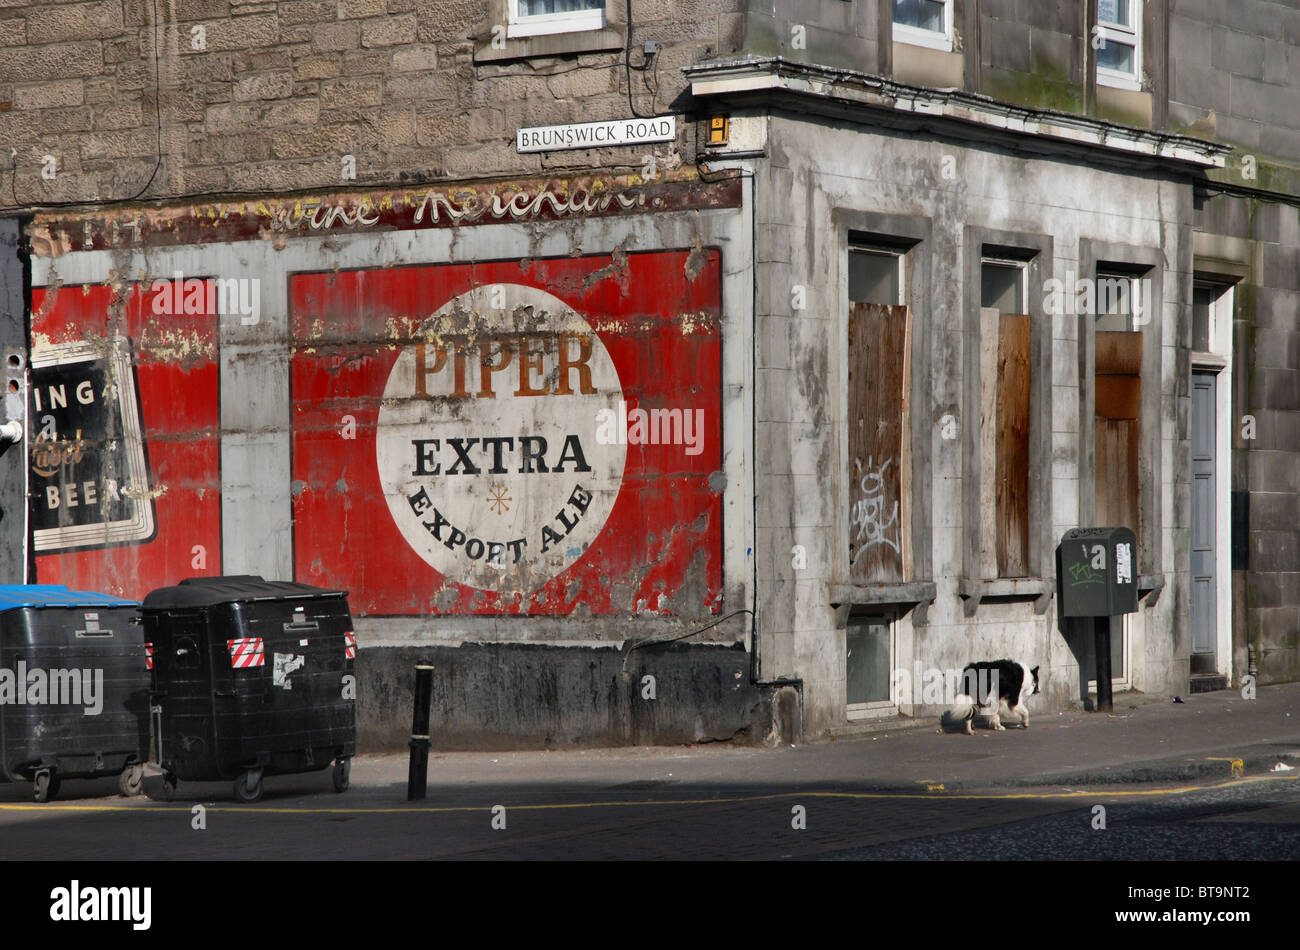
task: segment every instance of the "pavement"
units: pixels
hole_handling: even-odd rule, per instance
[[[426,804],[450,809],[483,807],[484,802],[545,807],[574,803],[698,800],[720,796],[774,796],[806,792],[955,793],[1052,787],[1060,789],[1210,782],[1241,778],[1300,776],[1300,683],[1260,687],[1252,701],[1231,690],[1189,695],[1179,703],[1135,693],[1117,694],[1112,714],[1089,712],[1033,713],[1028,730],[1012,726],[1001,733],[977,726],[974,735],[939,733],[937,720],[898,720],[898,726],[864,735],[767,748],[718,742],[686,746],[495,752],[430,752]],[[267,777],[264,808],[324,793],[323,807],[405,808],[409,755],[404,752],[360,755],[353,760],[349,793],[337,798],[330,794],[330,771]],[[146,802],[116,798],[116,778],[65,781],[58,801],[97,800],[97,807],[112,809]],[[202,801],[235,807],[230,783],[180,783],[176,803]],[[0,807],[31,801],[30,784],[0,784]]]
[[[713,743],[691,746],[482,753],[431,753],[428,772],[429,799],[481,801],[485,790],[520,801],[532,791],[554,795],[559,785],[592,792],[649,793],[661,798],[672,786],[786,791],[825,788],[890,791],[965,791],[1022,787],[1210,781],[1300,771],[1300,687],[1300,683],[1261,687],[1252,701],[1231,690],[1189,695],[1177,703],[1136,693],[1117,694],[1112,713],[1072,712],[1031,715],[1029,728],[1008,727],[1003,733],[977,727],[974,735],[939,733],[936,721],[900,720],[899,727],[864,735],[776,748],[759,748]],[[353,765],[352,787],[406,786],[407,754],[358,756]]]

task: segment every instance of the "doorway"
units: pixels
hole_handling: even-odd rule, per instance
[[[1191,433],[1191,516],[1190,557],[1191,675],[1218,673],[1218,636],[1216,531],[1217,395],[1217,376],[1214,372],[1194,371],[1192,375]]]

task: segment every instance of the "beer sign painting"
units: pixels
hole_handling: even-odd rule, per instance
[[[294,550],[298,581],[349,590],[353,612],[367,615],[645,613],[703,616],[720,610],[722,593],[721,468],[720,256],[715,250],[691,250],[311,273],[291,275]]]
[[[154,296],[170,282],[33,288],[31,373],[29,393],[29,514],[37,583],[53,583],[135,597],[187,575],[218,573],[221,567],[217,314],[154,306]]]
[[[37,554],[151,539],[155,530],[153,499],[147,489],[149,483],[129,340],[120,336],[51,345],[34,353],[31,365],[29,418],[40,424],[32,438],[29,481],[35,502],[32,506],[32,546]]]
[[[447,579],[475,588],[532,591],[554,577],[586,551],[606,523],[622,482],[627,447],[615,440],[597,441],[592,423],[615,409],[621,390],[618,374],[603,343],[583,317],[547,292],[517,284],[500,284],[459,294],[423,322],[413,343],[400,352],[387,381],[376,428],[376,460],[381,486],[395,524],[415,552]],[[519,400],[521,404],[503,419],[497,400]],[[435,400],[450,409],[445,420],[429,412]],[[501,425],[512,414],[518,426]]]

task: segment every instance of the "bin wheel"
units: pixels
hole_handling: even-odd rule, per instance
[[[350,783],[350,758],[344,758],[335,763],[332,774],[334,790],[339,793],[346,791]]]
[[[144,766],[138,763],[126,766],[119,777],[119,792],[126,797],[139,796],[143,790]]]
[[[34,781],[34,800],[39,803],[47,802],[57,797],[60,785],[60,781],[57,775],[48,770],[43,769],[36,773]]]
[[[161,783],[159,793],[162,801],[167,802],[173,801],[177,785],[177,782],[174,776],[166,775]]]
[[[260,769],[246,771],[234,781],[234,791],[238,800],[245,803],[252,803],[261,799],[263,791],[262,774]]]

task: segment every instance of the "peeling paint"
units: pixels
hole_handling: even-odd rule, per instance
[[[703,271],[707,259],[701,239],[697,233],[693,248],[684,265],[684,272],[688,280],[695,281]]]
[[[246,239],[263,239],[282,251],[286,235],[332,234],[394,228],[459,227],[493,221],[563,222],[570,219],[690,209],[739,207],[741,192],[739,176],[705,183],[694,170],[665,168],[653,183],[642,182],[638,176],[580,176],[568,179],[534,179],[401,190],[397,192],[334,192],[293,198],[123,210],[76,216],[53,213],[38,214],[28,230],[34,255],[52,258],[76,251],[210,243]]]
[[[140,488],[133,486],[128,486],[119,488],[119,493],[125,497],[138,500],[151,500],[159,498],[165,495],[168,490],[168,486],[164,484],[151,489]]]
[[[350,589],[355,614],[461,613],[602,614],[635,612],[639,600],[661,615],[703,616],[721,603],[721,499],[708,480],[719,467],[719,251],[702,248],[696,281],[682,279],[688,252],[629,252],[621,245],[603,257],[537,259],[523,272],[518,258],[499,262],[295,275],[291,292],[291,337],[312,337],[314,346],[293,351],[293,389],[305,395],[293,408],[295,478],[313,487],[334,486],[334,492],[300,492],[294,500],[299,565],[309,558],[319,571],[300,580]],[[525,340],[534,340],[528,386],[552,395],[560,386],[554,344],[541,345],[559,312],[531,302],[510,306],[506,337],[452,289],[478,287],[479,300],[490,300],[491,288],[526,282],[565,295],[635,384],[621,396],[652,406],[702,406],[710,435],[705,456],[685,456],[682,445],[628,447],[640,466],[618,498],[619,516],[596,538],[560,548],[573,566],[540,587],[528,581],[521,562],[506,564],[490,588],[459,583],[420,560],[406,537],[396,532],[374,469],[355,460],[372,458],[384,415],[405,410],[411,390],[380,391],[404,352],[410,379],[424,379],[419,414],[430,428],[418,459],[411,440],[427,435],[413,429],[395,443],[396,463],[404,478],[422,469],[460,467],[446,440],[460,440],[468,464],[493,464],[474,444],[486,437],[517,439],[533,431],[543,402],[501,401],[508,392],[524,386],[518,365]],[[512,515],[520,495],[529,496],[527,478],[520,479],[517,444],[502,456],[513,460],[472,495],[486,506],[489,488],[504,482]],[[512,359],[490,358],[505,369],[493,397],[480,401],[479,348],[506,345]],[[472,538],[465,508],[442,509],[430,500],[417,536],[433,534],[435,507],[440,517]],[[433,386],[440,379],[449,387],[452,354],[465,353],[465,399]],[[358,414],[357,443],[337,439],[338,405]],[[360,535],[328,515],[346,490]],[[693,382],[686,388],[674,372],[646,376],[633,368],[680,366]],[[438,302],[427,288],[452,295],[451,303],[424,317]],[[662,525],[662,542],[635,527],[647,524]],[[423,370],[414,367],[411,347],[422,347]],[[597,447],[589,434],[582,441],[588,460]],[[581,433],[593,420],[573,417],[571,425]],[[395,510],[410,519],[410,505],[403,499]]]

